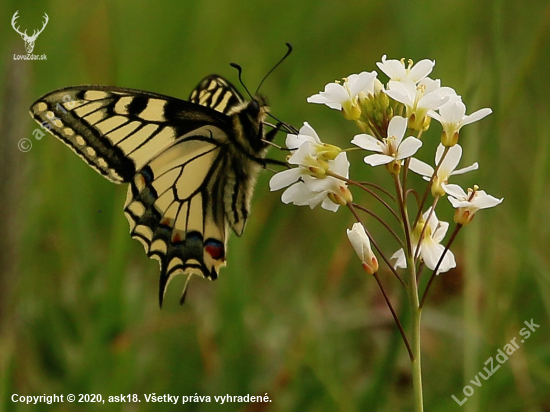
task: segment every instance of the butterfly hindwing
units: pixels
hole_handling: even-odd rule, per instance
[[[31,107],[31,116],[51,133],[62,141],[101,175],[115,183],[130,183],[124,211],[129,222],[131,235],[142,243],[148,256],[160,262],[159,300],[161,304],[169,280],[176,274],[199,274],[212,280],[217,278],[220,268],[225,265],[228,230],[229,226],[240,236],[248,217],[253,186],[260,166],[257,160],[266,154],[260,139],[263,135],[259,106],[248,113],[247,104],[235,88],[223,78],[213,75],[205,78],[192,93],[189,101],[137,90],[100,86],[69,87],[52,92],[37,100]]]
[[[210,75],[203,79],[195,89],[191,93],[189,99],[190,102],[205,106],[226,114],[246,103],[238,91],[230,83],[220,76],[214,75]]]
[[[224,161],[223,147],[199,139],[195,138],[181,141],[162,153],[138,173],[130,184],[125,209],[125,213],[130,225],[131,235],[142,243],[148,256],[158,260],[161,268],[159,299],[162,300],[168,281],[176,274],[200,274],[213,280],[217,278],[218,271],[225,263],[225,253],[227,234],[227,227],[221,205],[217,200],[220,196],[217,184]]]

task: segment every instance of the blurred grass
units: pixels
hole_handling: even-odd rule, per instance
[[[436,59],[435,76],[462,94],[470,112],[482,107],[493,107],[493,115],[464,131],[465,165],[479,160],[480,170],[459,180],[465,185],[478,183],[490,193],[506,199],[502,206],[479,215],[457,244],[458,270],[440,277],[424,312],[423,353],[426,411],[455,411],[458,407],[450,396],[461,398],[462,389],[484,365],[484,361],[516,336],[524,321],[532,319],[542,327],[462,406],[462,411],[550,411],[550,363],[549,190],[550,88],[550,7],[548,2],[478,1],[414,1],[391,5],[384,1],[312,2],[282,0],[276,3],[217,0],[197,2],[64,1],[37,2],[8,0],[0,3],[0,180],[0,247],[0,411],[27,410],[31,408],[11,401],[11,394],[100,393],[105,397],[118,394],[226,395],[270,394],[271,404],[192,404],[183,410],[288,411],[409,411],[411,406],[410,373],[405,351],[373,280],[364,276],[348,245],[344,230],[353,221],[346,211],[337,214],[282,205],[279,193],[268,192],[268,172],[260,176],[246,235],[229,241],[228,266],[215,284],[193,278],[185,307],[177,305],[182,280],[172,282],[162,312],[156,303],[157,263],[146,258],[140,245],[129,238],[121,209],[126,191],[103,180],[51,136],[35,141],[30,132],[36,127],[26,112],[32,100],[53,89],[74,84],[106,84],[137,88],[184,98],[206,74],[219,73],[237,83],[237,74],[227,63],[235,61],[243,66],[245,81],[252,90],[291,41],[296,51],[263,85],[275,115],[297,126],[307,119],[326,140],[346,146],[356,130],[332,110],[304,103],[306,97],[322,89],[327,82],[361,70],[373,70],[383,53],[392,58]],[[39,27],[45,11],[51,20],[36,42],[34,54],[47,54],[47,61],[13,61],[13,53],[24,54],[23,42],[8,23],[19,9],[21,27]],[[139,405],[39,404],[31,410],[159,410],[159,405],[142,401]],[[352,175],[385,182],[386,176],[361,165],[359,156],[352,159]],[[34,148],[27,154],[16,150],[17,140],[31,138]],[[400,300],[400,289],[388,275],[385,283],[395,302]],[[396,247],[383,237],[389,253]]]

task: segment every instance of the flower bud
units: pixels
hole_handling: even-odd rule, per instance
[[[325,161],[334,160],[343,150],[337,146],[325,143],[320,144],[316,145],[315,149],[317,154],[317,159]]]
[[[329,169],[324,167],[312,165],[307,168],[312,176],[317,178],[321,178],[321,179],[326,177],[326,170],[328,170]]]
[[[377,259],[371,248],[370,241],[362,224],[357,222],[353,225],[351,230],[347,229],[347,235],[353,248],[362,262],[364,270],[371,275],[377,272],[379,267]]]
[[[342,111],[345,119],[348,120],[357,120],[360,118],[361,114],[361,110],[359,106],[356,101],[348,100],[349,101],[345,101],[342,105]]]
[[[353,201],[353,199],[352,195],[350,191],[345,184],[344,185],[340,185],[338,188],[338,192],[329,192],[327,195],[330,200],[335,204],[344,206]]]
[[[375,95],[377,95],[381,94],[387,97],[388,96],[384,93],[381,93],[385,91],[385,90],[384,86],[380,80],[376,79],[374,81],[374,91]]]

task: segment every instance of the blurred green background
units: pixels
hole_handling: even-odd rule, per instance
[[[144,402],[143,394],[200,395],[270,395],[271,404],[237,404],[195,403],[177,407],[191,411],[411,411],[411,379],[407,355],[374,280],[363,273],[344,232],[354,220],[344,208],[336,213],[281,204],[280,193],[269,193],[269,171],[260,176],[245,236],[230,238],[227,267],[215,283],[193,278],[185,306],[177,305],[183,278],[171,283],[162,311],[157,304],[158,264],[146,257],[140,244],[129,237],[122,210],[126,189],[107,183],[49,134],[39,141],[30,134],[36,126],[27,113],[30,103],[48,91],[69,85],[101,84],[144,89],[185,99],[205,74],[219,73],[237,84],[237,72],[228,66],[233,60],[243,66],[245,82],[251,90],[285,51],[284,42],[292,42],[296,51],[262,86],[275,115],[298,127],[307,119],[326,141],[347,147],[357,129],[337,112],[305,101],[329,82],[352,73],[373,69],[384,53],[391,58],[436,59],[433,75],[462,95],[469,112],[490,106],[495,112],[481,123],[466,127],[460,141],[465,150],[463,166],[478,160],[480,169],[455,181],[465,186],[477,183],[489,193],[506,199],[501,206],[482,212],[462,234],[454,248],[459,267],[438,278],[423,314],[423,362],[425,411],[550,411],[550,186],[550,81],[550,4],[546,1],[359,1],[296,1],[258,2],[230,0],[138,2],[126,1],[7,1],[0,2],[0,367],[0,411],[161,410],[169,406]],[[450,395],[463,399],[462,389],[484,366],[484,362],[519,333],[524,321],[532,319],[541,327],[459,408]],[[141,404],[67,404],[28,406],[10,401],[13,393],[24,395],[84,393],[103,395],[140,394]],[[9,24],[16,9],[22,29],[40,28],[44,11],[51,18],[32,53],[47,55],[47,61],[14,61],[13,54],[24,54],[24,43]],[[363,164],[359,153],[351,153],[352,176],[389,185],[388,177]],[[397,308],[403,295],[399,285],[384,267],[381,276]],[[33,141],[30,153],[19,152],[16,142],[25,137]],[[436,147],[439,130],[435,123],[424,145]],[[389,255],[398,248],[384,235],[379,241]],[[438,217],[451,221],[453,213],[445,200]],[[383,228],[367,219],[376,237]],[[433,160],[433,151],[426,150],[424,160]],[[270,156],[282,159],[284,155],[274,149]]]

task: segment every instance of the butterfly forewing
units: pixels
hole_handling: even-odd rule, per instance
[[[130,225],[131,236],[140,241],[149,257],[157,259],[160,265],[159,300],[161,304],[168,281],[176,274],[199,274],[207,278],[216,279],[220,268],[225,265],[228,226],[241,235],[249,213],[250,198],[259,166],[255,156],[262,157],[264,152],[244,151],[238,146],[239,141],[258,140],[262,134],[259,119],[241,116],[246,109],[246,103],[236,89],[223,78],[213,75],[205,78],[191,94],[190,102],[149,92],[105,86],[84,86],[61,89],[43,96],[31,106],[31,116],[46,129],[69,147],[97,172],[114,183],[130,183],[124,210]]]
[[[212,112],[198,109],[194,104],[165,96],[130,89],[112,88],[101,86],[86,86],[62,89],[46,95],[33,104],[30,111],[33,118],[66,144],[96,171],[114,183],[129,182],[138,170],[157,154],[161,152],[174,143],[177,137],[205,124],[221,124],[221,128],[228,126],[217,116],[212,117]]]

